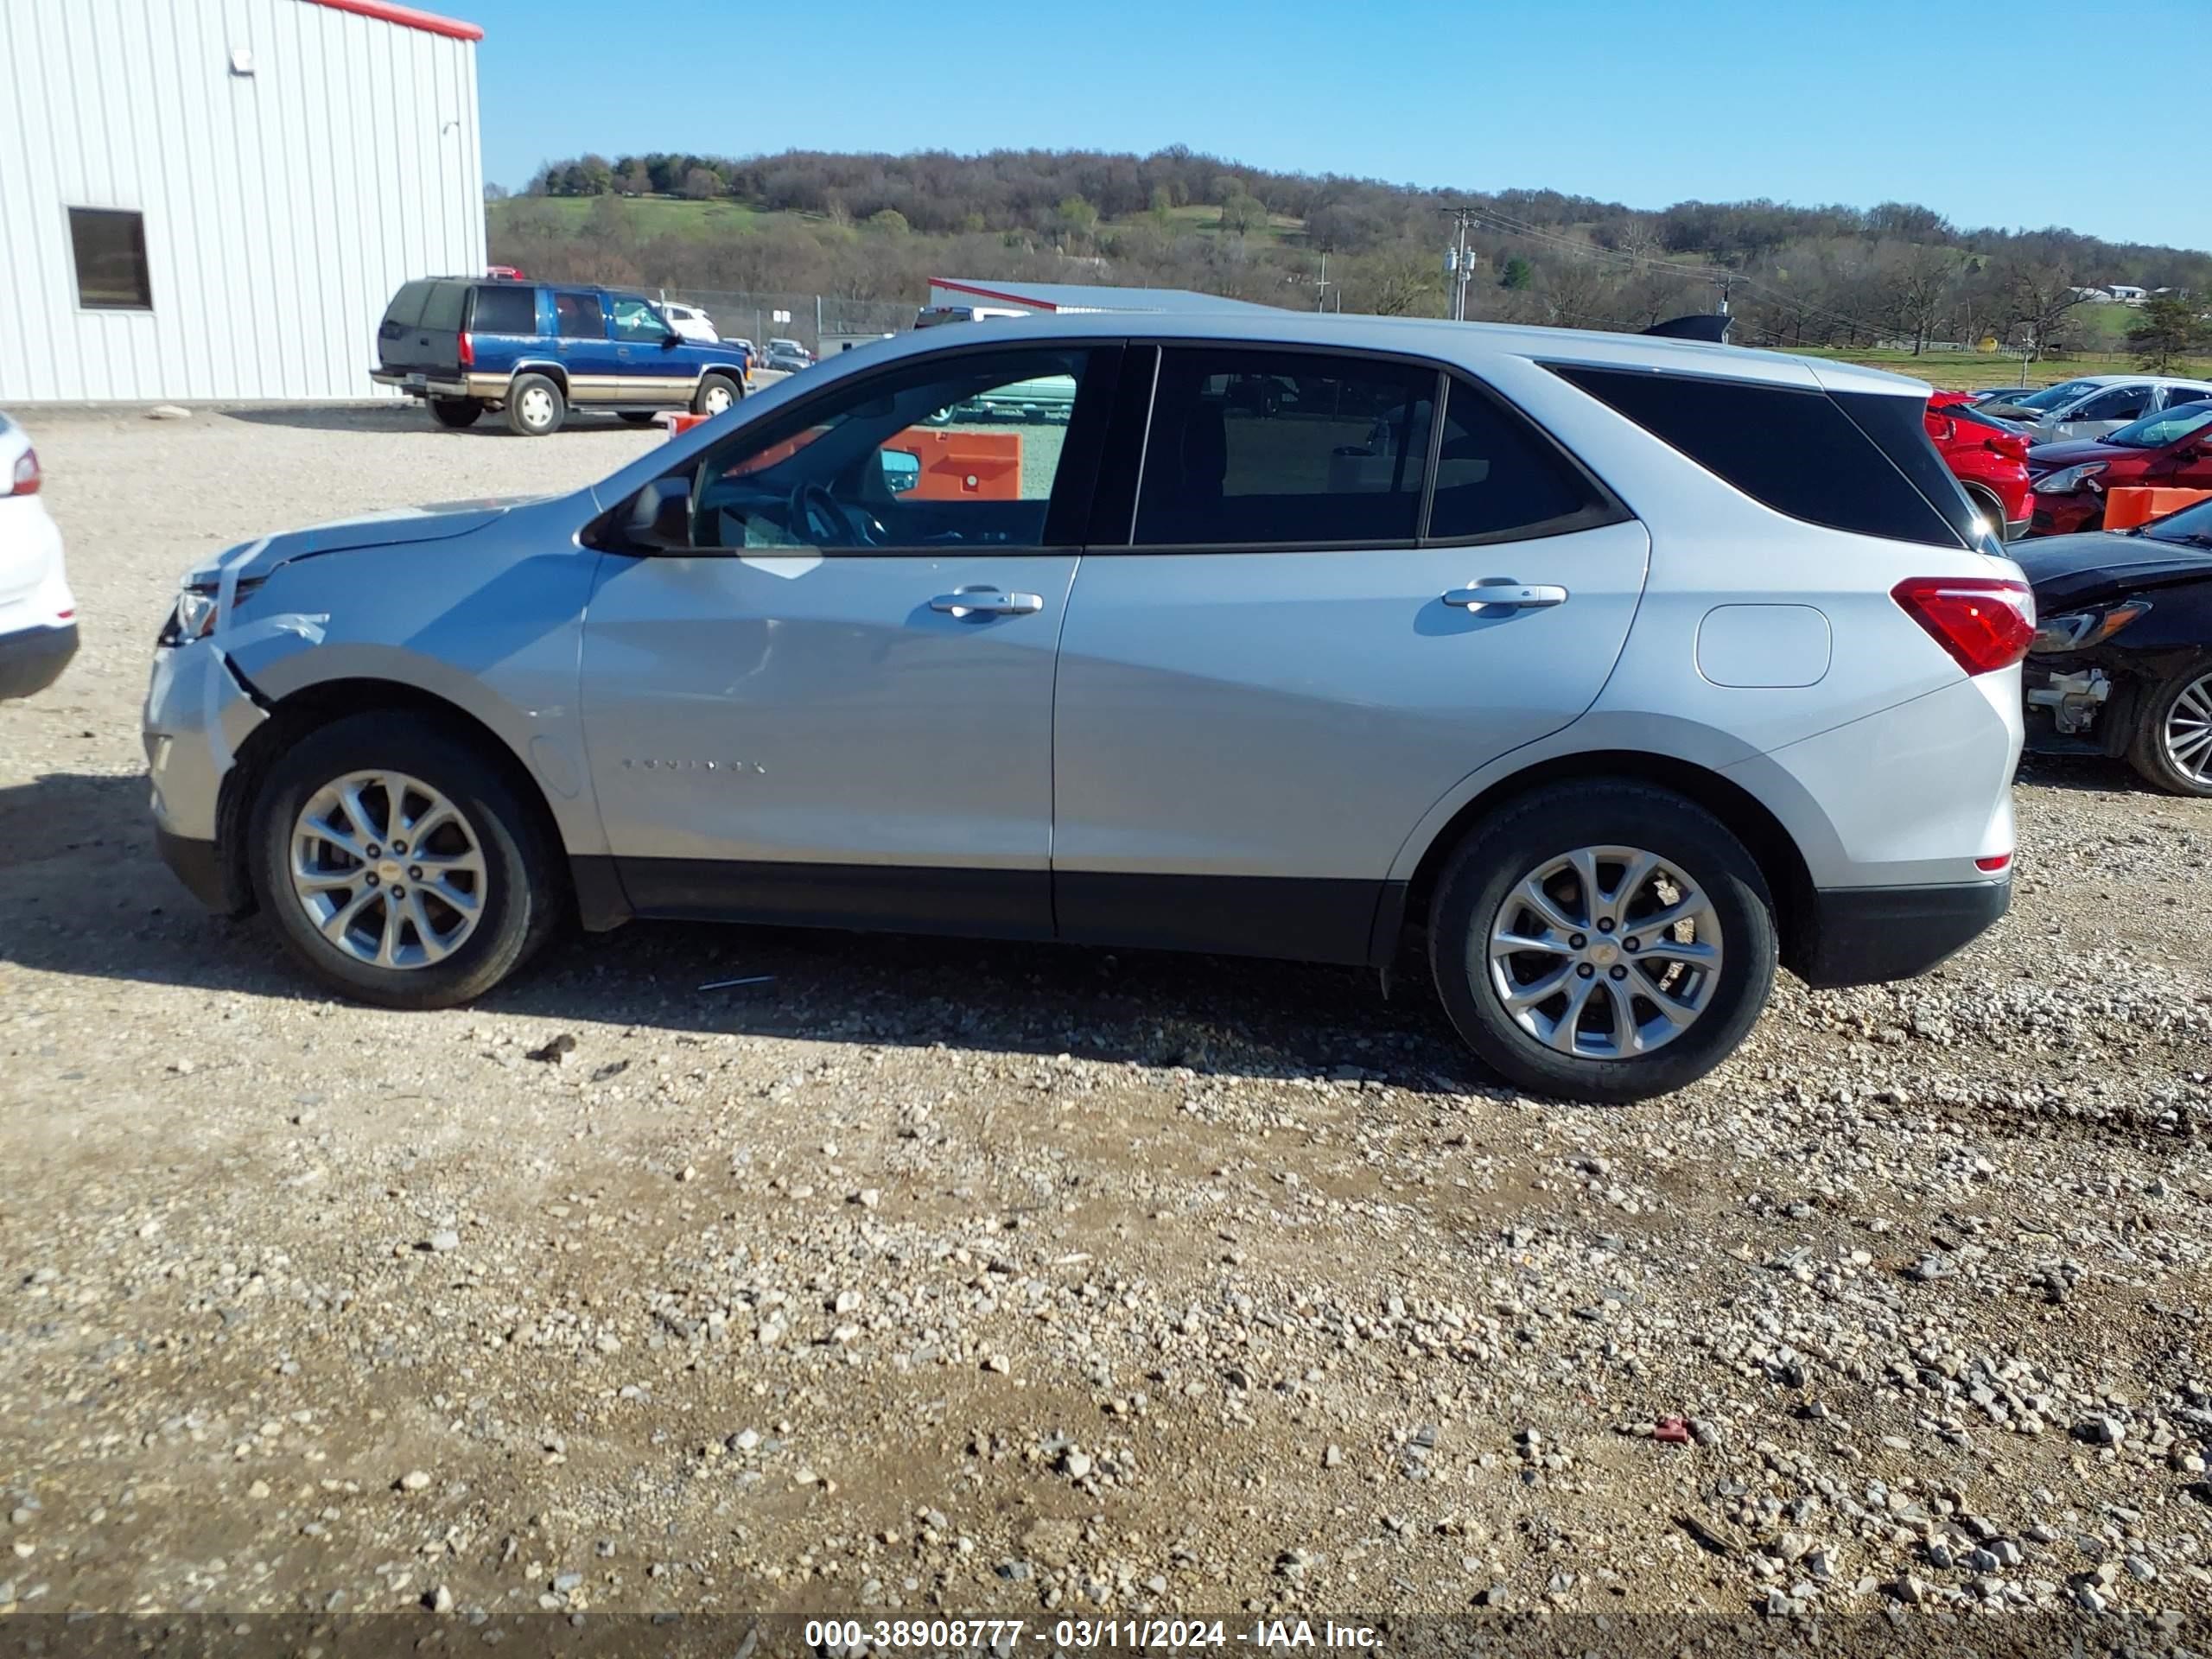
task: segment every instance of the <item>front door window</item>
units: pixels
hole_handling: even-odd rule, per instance
[[[1089,479],[1075,480],[1068,466],[1079,390],[1096,353],[1077,347],[967,353],[868,378],[780,423],[742,433],[706,455],[694,479],[692,545],[702,550],[1033,550],[1076,540]]]
[[[646,302],[633,296],[614,296],[612,301],[612,333],[616,340],[658,346],[671,336],[672,330]]]

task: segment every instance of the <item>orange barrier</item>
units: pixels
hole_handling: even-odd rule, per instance
[[[2120,486],[2107,492],[2102,526],[2109,531],[2133,528],[2189,505],[2212,498],[2212,490],[2167,487]]]
[[[711,417],[703,414],[673,411],[664,411],[655,417],[666,429],[667,435],[671,439]]]
[[[1021,499],[1021,440],[1019,433],[984,433],[917,427],[906,429],[881,447],[913,454],[920,461],[921,473],[909,498],[927,500],[977,499],[1011,500]]]

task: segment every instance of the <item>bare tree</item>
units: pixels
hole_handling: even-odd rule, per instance
[[[1889,292],[1888,311],[1902,333],[1911,337],[1913,355],[1922,355],[1955,284],[1958,266],[1953,255],[1942,246],[1916,244],[1903,250],[1890,261],[1885,273]]]
[[[2021,261],[2007,271],[2005,289],[2009,323],[2031,331],[2032,354],[2040,358],[2062,342],[2069,314],[2083,301],[2075,291],[2072,271],[2063,264],[2035,261]]]

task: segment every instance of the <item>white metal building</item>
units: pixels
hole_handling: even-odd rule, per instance
[[[48,401],[298,399],[369,397],[376,329],[389,297],[408,277],[481,271],[486,249],[474,26],[377,0],[0,0],[0,406]]]

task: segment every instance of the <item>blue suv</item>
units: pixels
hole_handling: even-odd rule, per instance
[[[512,431],[540,436],[558,429],[573,407],[607,410],[639,424],[663,410],[683,409],[706,415],[719,414],[742,398],[752,365],[747,352],[732,345],[692,341],[678,334],[652,302],[636,294],[592,287],[493,279],[425,278],[405,283],[389,304],[379,327],[374,381],[423,399],[437,424],[456,429],[472,425],[487,409],[504,409]]]

